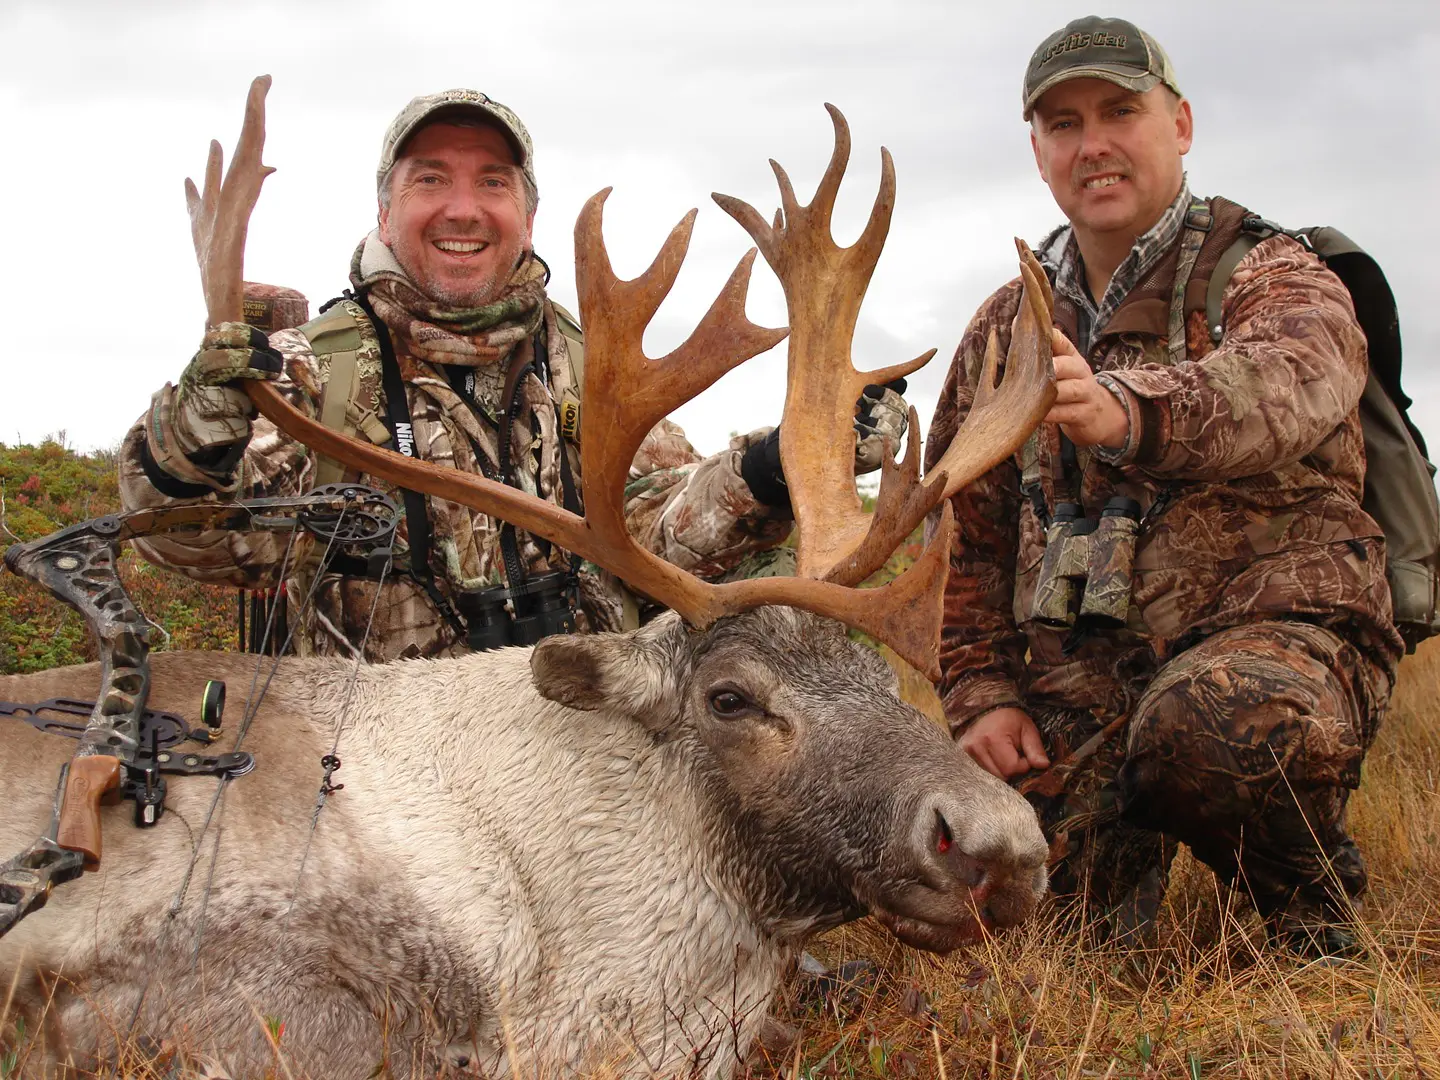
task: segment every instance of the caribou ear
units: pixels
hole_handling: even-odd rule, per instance
[[[683,676],[683,656],[673,646],[673,634],[653,624],[643,629],[625,633],[570,634],[547,637],[536,645],[531,656],[532,680],[541,696],[567,707],[584,711],[610,711],[627,716],[655,732],[666,727],[678,716]]]

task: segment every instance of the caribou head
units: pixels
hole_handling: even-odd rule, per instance
[[[899,696],[895,673],[876,652],[849,640],[841,624],[792,608],[767,605],[696,631],[670,613],[634,633],[545,638],[530,662],[539,693],[570,708],[629,719],[651,733],[667,763],[696,795],[709,841],[696,846],[719,853],[713,865],[774,935],[792,940],[861,914],[872,913],[905,943],[942,952],[974,938],[985,928],[1013,926],[1029,914],[1044,891],[1046,846],[1028,803],[962,753],[948,734]]]

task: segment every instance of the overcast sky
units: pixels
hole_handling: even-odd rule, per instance
[[[855,343],[856,366],[872,368],[939,348],[909,394],[927,424],[950,356],[979,301],[1014,273],[1013,234],[1036,241],[1059,217],[1035,170],[1018,101],[1023,67],[1041,38],[1089,8],[1047,1],[1023,3],[673,2],[337,3],[0,1],[0,196],[7,240],[0,281],[7,302],[0,387],[0,442],[32,441],[61,429],[78,449],[116,444],[162,382],[176,379],[196,347],[205,319],[182,194],[182,177],[201,175],[209,138],[233,146],[250,77],[272,73],[265,161],[274,166],[249,230],[247,278],[301,289],[315,306],[344,288],[351,251],[375,220],[374,167],[385,126],[411,96],[454,86],[477,88],[514,107],[532,131],[541,196],[535,246],[553,268],[552,294],[573,307],[572,223],[585,197],[613,184],[604,230],[616,271],[628,278],[644,269],[671,227],[693,205],[701,211],[687,265],[645,339],[652,356],[672,348],[692,329],[750,240],[708,197],[715,190],[748,199],[767,217],[778,201],[766,158],[781,160],[807,200],[832,147],[823,101],[837,104],[850,120],[855,149],[837,213],[837,237],[855,238],[876,191],[880,145],[894,153],[899,187],[891,235],[866,301]],[[1414,414],[1433,444],[1440,440],[1440,335],[1432,310],[1440,295],[1436,198],[1440,193],[1440,101],[1431,74],[1440,49],[1440,3],[1213,0],[1205,4],[1110,3],[1101,12],[1135,19],[1166,46],[1197,118],[1188,170],[1196,193],[1221,193],[1285,224],[1335,223],[1380,259],[1399,299]],[[701,451],[721,449],[729,433],[777,421],[783,393],[783,353],[750,362],[676,415]],[[785,322],[780,287],[761,261],[751,291],[750,316],[766,326]]]

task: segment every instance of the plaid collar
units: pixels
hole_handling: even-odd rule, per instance
[[[1188,181],[1182,180],[1181,188],[1176,198],[1148,231],[1139,237],[1110,280],[1104,296],[1098,306],[1091,298],[1086,284],[1083,260],[1071,227],[1067,225],[1055,230],[1042,244],[1040,257],[1055,267],[1054,286],[1056,292],[1071,301],[1081,314],[1080,331],[1084,340],[1075,343],[1082,354],[1088,354],[1090,346],[1128,294],[1178,238],[1191,202]]]

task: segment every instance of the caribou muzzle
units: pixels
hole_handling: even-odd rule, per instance
[[[1021,797],[1008,789],[987,794],[996,801],[977,816],[956,798],[944,796],[922,801],[908,841],[918,878],[872,905],[872,914],[905,944],[940,952],[979,940],[988,932],[1017,925],[1032,913],[1045,892],[1047,847],[1033,811]]]

